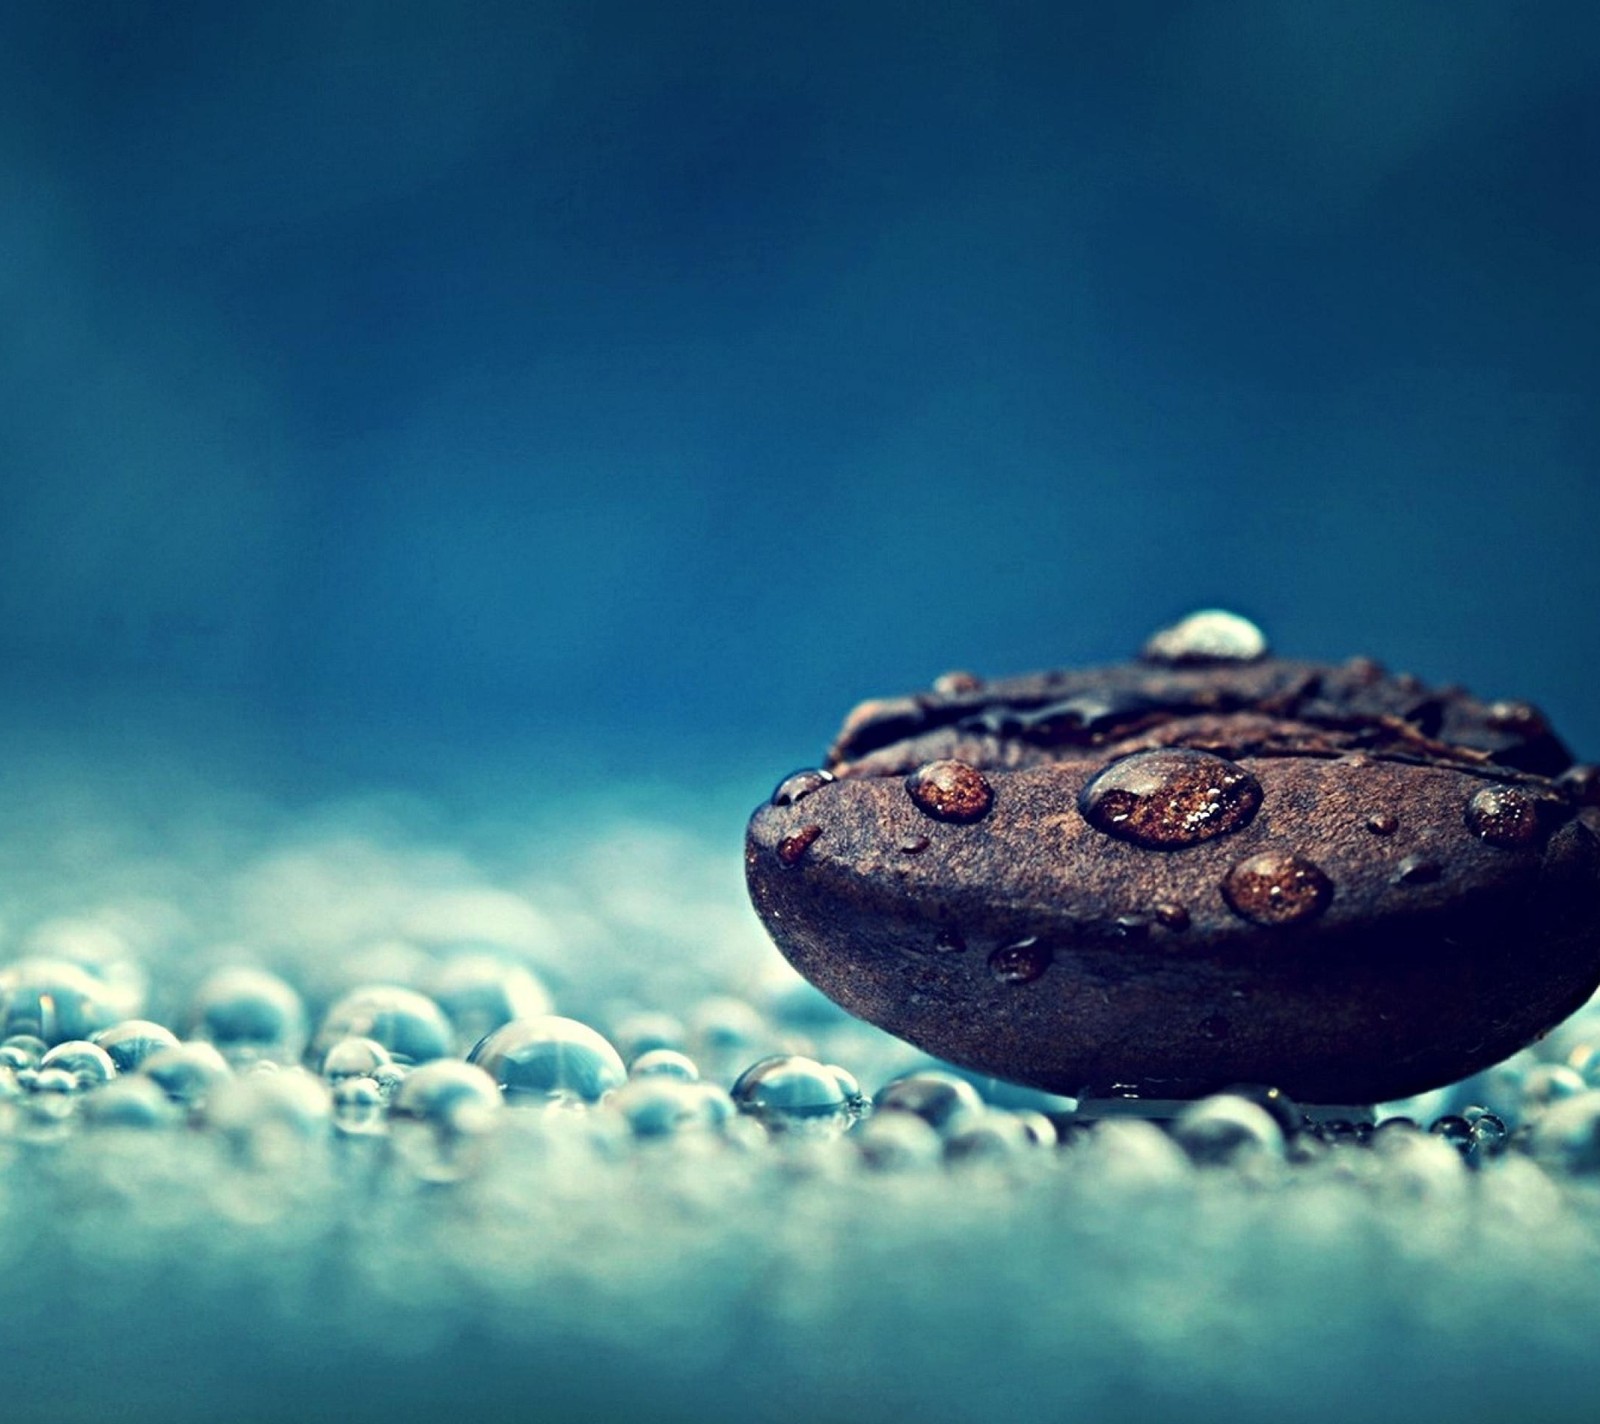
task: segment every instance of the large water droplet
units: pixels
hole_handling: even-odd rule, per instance
[[[303,1005],[296,990],[278,976],[253,967],[237,966],[220,969],[209,976],[198,990],[192,1009],[192,1037],[213,1043],[235,1067],[264,1059],[284,1063],[296,1063],[305,1049],[307,1027]]]
[[[793,773],[783,779],[772,793],[771,804],[776,807],[792,805],[836,779],[831,773],[821,769],[804,769]]]
[[[576,1020],[548,1014],[529,1020],[513,1021],[488,1036],[473,1049],[468,1060],[485,1070],[504,1090],[508,1099],[531,1101],[566,1099],[592,1104],[627,1080],[626,1070],[614,1047],[594,1029]]]
[[[849,1099],[837,1073],[832,1068],[801,1055],[776,1055],[761,1060],[747,1068],[734,1083],[730,1094],[740,1110],[754,1117],[772,1132],[802,1132],[808,1135],[835,1136],[844,1131],[853,1119]]]
[[[1274,927],[1306,922],[1323,913],[1332,897],[1334,887],[1324,872],[1310,859],[1288,852],[1269,849],[1247,858],[1231,868],[1221,888],[1228,905],[1241,917],[1263,926]]]
[[[994,978],[1001,983],[1018,985],[1033,982],[1045,973],[1053,959],[1052,951],[1038,941],[1036,937],[1029,937],[996,949],[988,958],[988,967]]]
[[[1145,847],[1166,850],[1181,849],[1242,828],[1254,817],[1263,799],[1260,784],[1246,769],[1221,757],[1201,751],[1169,748],[1137,753],[1112,763],[1086,784],[1079,798],[1079,810],[1087,822],[1102,832]]]
[[[1144,646],[1141,656],[1147,661],[1181,665],[1218,662],[1249,662],[1263,657],[1267,651],[1267,641],[1261,629],[1247,618],[1224,610],[1208,609],[1195,612],[1153,635]]]
[[[132,1073],[151,1054],[161,1049],[176,1046],[179,1040],[167,1027],[149,1020],[130,1019],[121,1021],[95,1034],[91,1040],[108,1053],[120,1073]]]
[[[38,1037],[48,1045],[87,1038],[122,1016],[113,994],[92,973],[67,961],[33,957],[19,960],[0,971],[0,1039],[24,1033]]]
[[[1538,799],[1527,791],[1515,786],[1491,785],[1479,789],[1467,802],[1466,820],[1470,829],[1488,844],[1509,849],[1521,849],[1538,845],[1544,833]]]
[[[967,824],[982,819],[993,806],[994,795],[989,783],[975,767],[954,758],[926,763],[906,778],[905,787],[913,803],[925,814],[936,820],[961,824]]]

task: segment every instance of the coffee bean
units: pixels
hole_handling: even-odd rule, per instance
[[[1600,980],[1600,812],[1592,784],[1533,706],[1429,687],[1363,658],[1329,665],[1275,658],[1240,619],[1213,613],[1153,638],[1130,664],[994,680],[947,676],[930,692],[866,703],[851,713],[824,766],[754,813],[747,836],[748,881],[757,910],[782,951],[819,988],[857,1015],[969,1069],[1063,1093],[1101,1095],[1115,1085],[1166,1098],[1203,1095],[1240,1082],[1271,1082],[1304,1102],[1388,1100],[1463,1078],[1525,1046],[1582,1004]]]

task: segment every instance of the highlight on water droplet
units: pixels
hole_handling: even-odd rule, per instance
[[[1507,785],[1491,785],[1480,788],[1468,800],[1465,813],[1467,826],[1487,844],[1508,849],[1522,849],[1536,846],[1545,834],[1538,799],[1523,788]]]
[[[1133,754],[1113,762],[1086,784],[1079,797],[1079,811],[1087,822],[1100,832],[1152,849],[1177,850],[1244,828],[1254,818],[1264,795],[1257,779],[1242,766],[1214,754],[1190,749],[1165,748]]]

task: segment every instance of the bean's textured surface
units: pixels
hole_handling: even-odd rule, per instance
[[[1456,688],[1432,688],[1361,658],[1332,666],[1272,657],[1251,623],[1208,611],[1155,635],[1135,663],[985,682],[969,673],[946,675],[926,694],[867,702],[851,713],[820,771],[792,775],[750,820],[746,851],[750,894],[771,935],[797,968],[845,1008],[946,1059],[982,1072],[1068,1094],[1195,1096],[1241,1081],[1272,1083],[1310,1102],[1380,1101],[1457,1080],[1516,1051],[1576,1009],[1600,983],[1600,813],[1593,769],[1578,766],[1532,705],[1481,701]]]

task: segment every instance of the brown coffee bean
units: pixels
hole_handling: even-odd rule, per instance
[[[1383,1101],[1462,1078],[1526,1045],[1583,1003],[1600,979],[1600,812],[1592,786],[1535,707],[1426,686],[1363,658],[1327,665],[1274,658],[1244,620],[1211,611],[1157,635],[1135,663],[993,681],[947,676],[931,692],[863,704],[849,717],[820,774],[794,778],[751,818],[747,839],[748,885],[769,932],[800,971],[847,1009],[942,1057],[984,1073],[1073,1094],[1123,1088],[1166,1097],[1204,1094],[1241,1081],[1271,1082],[1306,1102]]]

